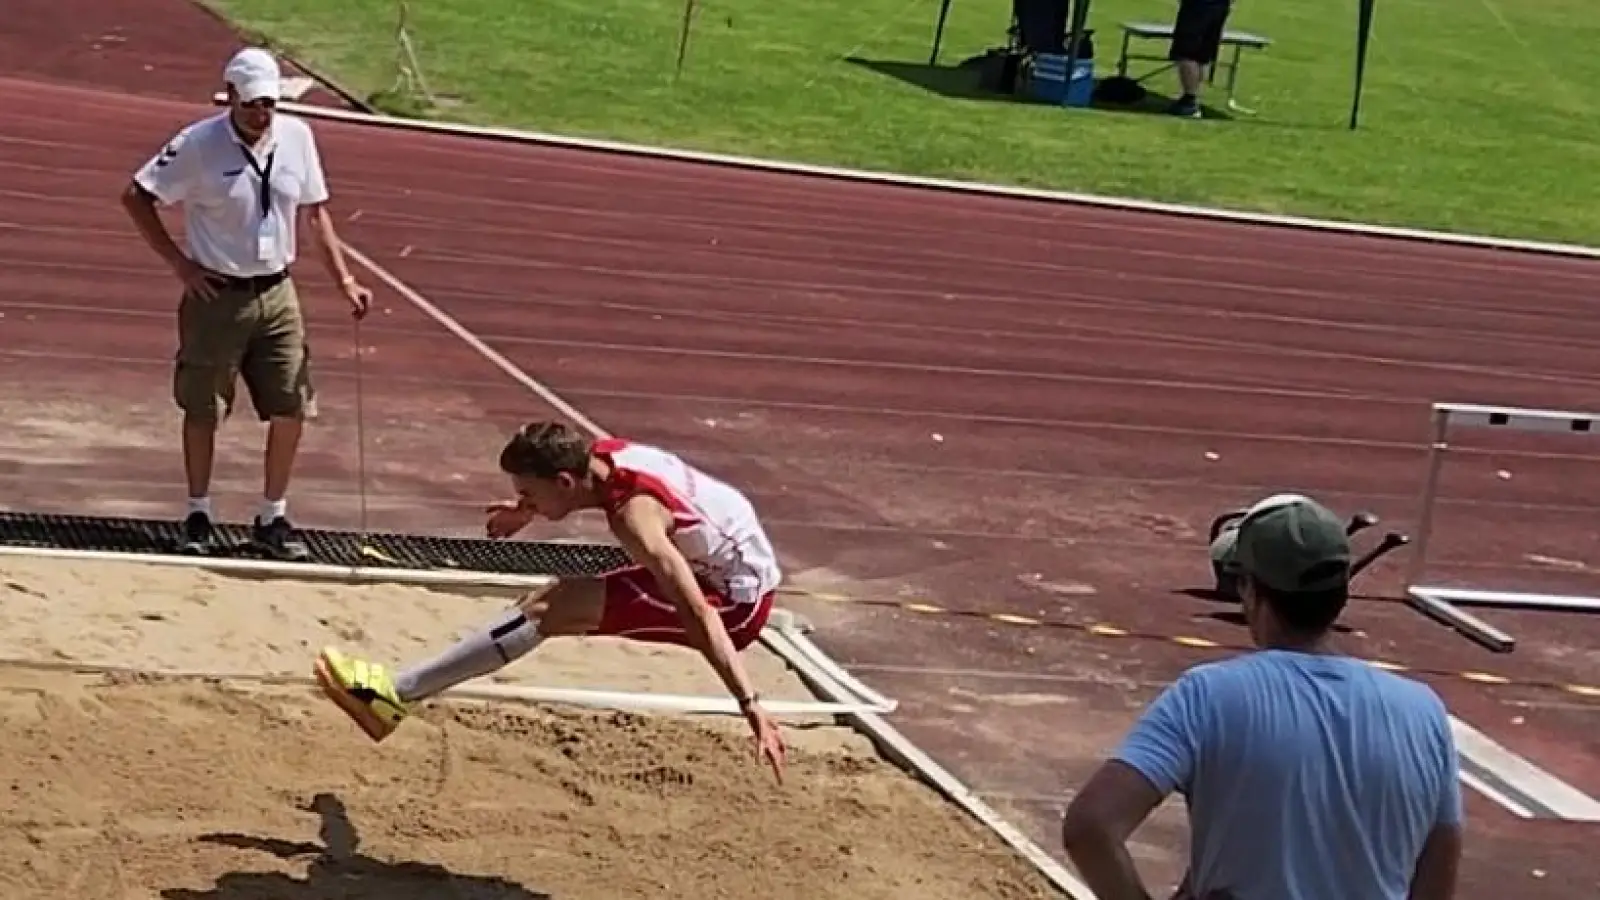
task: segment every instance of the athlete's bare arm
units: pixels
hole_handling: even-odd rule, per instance
[[[706,599],[688,562],[669,537],[672,518],[670,511],[654,497],[637,494],[608,517],[613,533],[634,561],[650,571],[677,607],[687,634],[693,645],[703,653],[731,693],[743,702],[756,696],[726,629],[716,611]]]

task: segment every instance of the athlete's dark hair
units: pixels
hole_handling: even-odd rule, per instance
[[[587,473],[592,443],[588,437],[564,423],[552,421],[535,421],[525,425],[506,443],[499,457],[499,467],[507,474],[520,477],[551,479],[564,472],[580,477]]]
[[[1348,584],[1330,589],[1315,591],[1280,591],[1269,587],[1258,580],[1252,579],[1252,587],[1257,597],[1270,608],[1279,621],[1290,631],[1309,637],[1317,637],[1331,629],[1348,603],[1349,595]]]

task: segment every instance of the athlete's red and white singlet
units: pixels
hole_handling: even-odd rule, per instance
[[[671,539],[693,569],[708,600],[717,608],[735,643],[741,649],[753,641],[765,623],[782,574],[775,551],[749,500],[734,487],[692,466],[667,450],[622,439],[608,439],[595,442],[592,455],[610,465],[611,472],[604,485],[606,511],[614,511],[634,495],[645,494],[662,503],[675,518]],[[682,644],[682,629],[675,608],[646,569],[631,567],[608,575],[606,613],[598,633]]]

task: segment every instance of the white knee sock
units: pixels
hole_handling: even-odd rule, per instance
[[[396,676],[395,685],[400,698],[407,703],[428,698],[466,681],[493,673],[533,650],[542,640],[535,621],[528,619],[519,609],[513,608],[504,613],[488,628],[467,637],[435,658],[404,670]]]

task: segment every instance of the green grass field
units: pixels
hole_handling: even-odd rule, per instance
[[[456,99],[436,117],[708,150],[1250,209],[1600,245],[1600,103],[1592,86],[1600,82],[1600,17],[1589,0],[1379,0],[1361,132],[1346,131],[1353,67],[1354,0],[1238,0],[1230,26],[1269,35],[1276,45],[1242,65],[1240,100],[1256,117],[1194,122],[1132,112],[1075,110],[930,91],[917,81],[958,84],[963,73],[923,71],[938,0],[838,0],[822,5],[754,0],[701,0],[684,77],[674,84],[672,71],[683,6],[675,0],[412,0],[409,29],[431,90]],[[207,0],[230,18],[362,95],[389,89],[395,82],[394,0]],[[996,0],[955,0],[941,61],[948,65],[1003,41],[1010,5]],[[1100,75],[1115,65],[1120,20],[1171,20],[1172,0],[1097,0],[1092,16]],[[1160,93],[1173,90],[1170,72],[1149,82]]]

